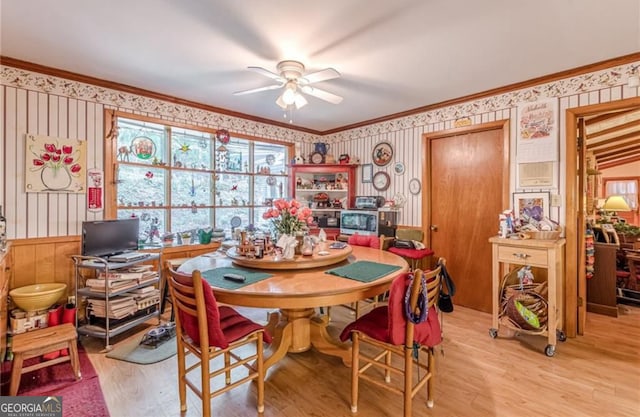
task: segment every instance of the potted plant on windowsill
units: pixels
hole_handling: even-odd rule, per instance
[[[187,245],[191,244],[191,241],[192,235],[190,231],[184,231],[186,232],[181,232],[180,235],[182,240],[182,244]]]

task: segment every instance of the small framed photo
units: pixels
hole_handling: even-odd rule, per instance
[[[373,170],[373,165],[371,164],[364,164],[361,166],[362,172],[362,178],[361,182],[364,183],[370,183],[372,182]]]
[[[550,192],[519,192],[517,193],[513,193],[513,204],[514,216],[522,219],[527,222],[531,219],[537,221],[539,221],[550,216]]]

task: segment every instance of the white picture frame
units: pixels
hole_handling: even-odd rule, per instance
[[[538,221],[544,218],[550,218],[550,192],[517,192],[513,194],[513,210],[515,218],[527,218],[531,217]]]
[[[373,174],[373,164],[363,164],[361,167],[361,174],[362,172],[361,181],[363,183],[370,183],[372,182]]]

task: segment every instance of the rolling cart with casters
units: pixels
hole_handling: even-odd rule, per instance
[[[489,330],[489,335],[493,338],[497,337],[500,327],[506,327],[520,333],[547,336],[547,344],[543,352],[550,357],[555,355],[557,341],[566,341],[566,335],[562,329],[563,321],[564,279],[564,249],[566,241],[562,238],[555,240],[523,239],[524,240],[493,237],[488,240],[492,245],[492,326]],[[548,296],[543,300],[546,305],[546,326],[533,330],[527,330],[501,319],[502,314],[502,294],[503,278],[514,265],[537,267],[547,269],[547,286]]]

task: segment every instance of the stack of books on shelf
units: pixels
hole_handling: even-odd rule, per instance
[[[160,290],[155,288],[151,286],[140,288],[127,292],[122,295],[131,296],[135,300],[138,311],[154,305],[158,304],[160,301]]]
[[[108,317],[111,319],[121,319],[134,314],[138,310],[136,302],[132,296],[119,295],[106,299],[87,298],[89,313],[93,316],[103,318],[107,317],[106,310],[107,303],[108,303],[109,311]]]

